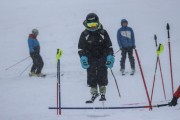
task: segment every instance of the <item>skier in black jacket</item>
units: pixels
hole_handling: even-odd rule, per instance
[[[107,72],[107,68],[112,68],[113,66],[114,60],[112,44],[109,36],[107,32],[102,26],[97,15],[95,13],[91,13],[87,15],[86,19],[83,24],[86,28],[81,34],[79,41],[78,47],[79,51],[78,51],[80,58],[81,64],[84,69],[87,69],[87,83],[90,88],[91,86],[91,90],[90,91],[92,95],[92,97],[90,101],[86,101],[88,102],[86,103],[93,102],[95,98],[99,96],[98,89],[99,86],[99,91],[101,96],[100,101],[107,100],[105,99],[106,87],[108,83]]]

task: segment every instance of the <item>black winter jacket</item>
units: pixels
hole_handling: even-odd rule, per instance
[[[111,41],[109,36],[106,30],[102,29],[99,29],[99,30],[91,32],[92,31],[85,30],[82,32],[80,37],[78,47],[79,51],[78,52],[81,58],[81,56],[86,56],[91,59],[95,58],[99,59],[100,58],[105,57],[110,54],[113,55],[113,50]]]

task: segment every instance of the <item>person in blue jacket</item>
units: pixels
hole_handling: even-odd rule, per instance
[[[40,54],[40,45],[37,39],[37,37],[39,33],[40,32],[36,29],[33,29],[31,34],[29,35],[28,42],[29,49],[30,55],[33,61],[33,66],[32,64],[31,70],[29,74],[29,76],[36,76],[41,77],[45,76],[45,75],[41,73],[44,63],[42,58]]]
[[[128,27],[128,21],[126,19],[122,19],[121,21],[121,25],[122,27],[118,29],[117,34],[117,39],[121,52],[121,57],[122,55],[121,59],[120,64],[121,69],[120,70],[123,76],[124,74],[125,76],[125,65],[126,55],[128,54],[129,59],[131,67],[131,69],[132,69],[130,74],[133,75],[135,71],[135,60],[133,54],[133,48],[134,50],[136,46],[135,45],[135,39],[133,29],[130,27]]]

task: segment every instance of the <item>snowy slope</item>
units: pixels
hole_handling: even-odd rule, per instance
[[[61,48],[64,52],[61,61],[62,82],[62,106],[78,107],[101,107],[103,104],[97,101],[92,105],[87,105],[83,102],[90,98],[89,89],[86,84],[86,71],[82,69],[80,65],[77,46],[80,34],[84,29],[82,23],[88,13],[93,12],[97,13],[104,28],[108,31],[112,41],[115,53],[118,49],[116,38],[117,29],[120,27],[120,19],[125,18],[129,21],[129,25],[134,29],[137,49],[140,57],[150,95],[151,90],[156,58],[154,39],[153,41],[154,34],[157,34],[158,41],[164,44],[165,48],[164,53],[160,56],[164,77],[167,96],[168,101],[172,98],[170,79],[169,63],[166,24],[168,21],[171,26],[171,41],[174,79],[174,85],[176,89],[180,83],[179,79],[180,65],[180,56],[178,52],[180,43],[179,39],[180,23],[179,9],[180,0],[174,0],[169,1],[159,0],[85,0],[33,0],[29,1],[21,0],[0,0],[0,53],[1,57],[0,62],[0,120],[51,120],[55,119],[70,120],[92,119],[101,120],[117,119],[132,120],[180,120],[180,114],[179,106],[171,108],[172,107],[157,108],[152,111],[147,109],[127,110],[63,110],[63,116],[56,116],[56,110],[48,110],[48,106],[56,106],[56,60],[55,56],[57,48]],[[148,104],[140,72],[136,61],[136,74],[133,76],[127,75],[122,77],[119,72],[119,67],[120,53],[117,53],[113,71],[117,79],[122,96],[123,97],[119,98],[112,75],[109,70],[109,84],[107,88],[107,101],[104,106],[126,106],[130,103],[143,103],[140,105],[146,105]],[[29,78],[28,75],[30,68],[20,76],[23,70],[31,63],[31,58],[9,70],[4,70],[11,65],[28,56],[29,54],[27,43],[27,37],[33,28],[38,28],[40,32],[38,38],[41,45],[41,54],[44,60],[45,65],[43,71],[44,73],[51,74],[45,78]],[[153,104],[165,103],[161,83],[160,74],[158,69],[153,101]],[[127,59],[127,71],[129,71],[129,63]]]

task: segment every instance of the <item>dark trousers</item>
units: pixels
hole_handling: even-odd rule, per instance
[[[108,84],[107,71],[107,67],[105,66],[106,62],[106,57],[98,59],[89,59],[89,63],[90,67],[87,70],[87,83],[89,87],[96,87],[97,85],[102,86],[106,86]]]
[[[31,72],[35,72],[37,74],[41,73],[41,71],[44,65],[44,63],[41,56],[39,55],[41,54],[32,55],[31,53],[30,55],[33,61],[33,64],[31,68]]]
[[[125,67],[126,55],[128,54],[129,59],[130,63],[132,69],[135,69],[135,60],[133,54],[133,48],[123,48],[121,52],[121,57],[122,55],[120,63],[121,69],[125,69]]]

